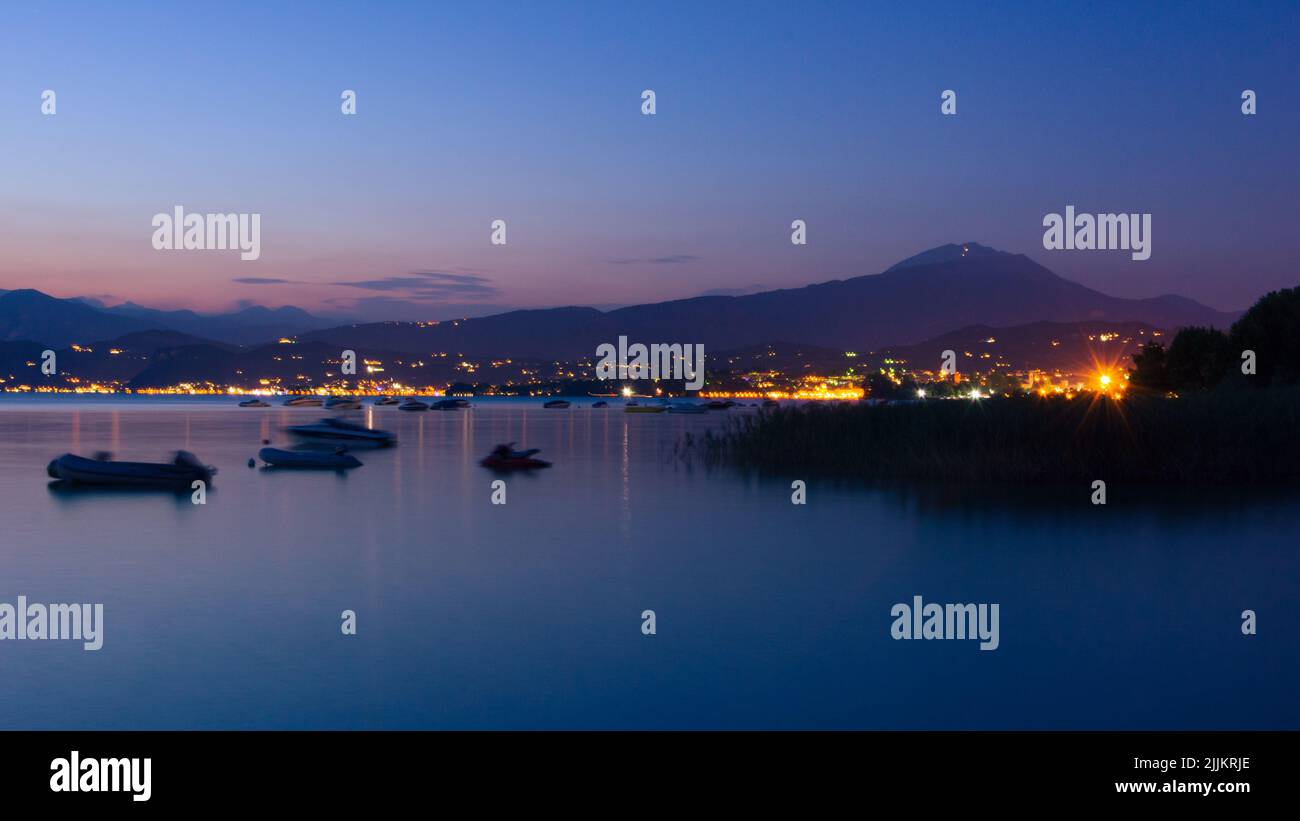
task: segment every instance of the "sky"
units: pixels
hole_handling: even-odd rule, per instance
[[[367,319],[436,319],[560,305],[609,306],[794,286],[879,272],[898,260],[939,244],[972,241],[1029,256],[1067,278],[1124,298],[1179,293],[1220,309],[1243,309],[1268,290],[1300,285],[1296,147],[1300,139],[1300,3],[764,3],[760,2],[228,3],[187,6],[124,2],[8,4],[0,30],[0,287],[215,312],[250,302]],[[261,258],[241,261],[238,252],[154,250],[152,218],[179,205],[188,211],[261,214]],[[1080,212],[1151,213],[1151,258],[1139,262],[1123,251],[1046,251],[1042,218],[1071,204]],[[1256,91],[1258,114],[1241,114],[1242,90]],[[956,91],[957,115],[940,114],[940,94]],[[795,218],[807,223],[807,245],[789,241]],[[343,90],[356,91],[356,115],[340,113]],[[506,221],[506,245],[491,244],[491,223]],[[56,114],[40,112],[45,89],[56,91]],[[656,114],[641,114],[645,89],[656,92]]]

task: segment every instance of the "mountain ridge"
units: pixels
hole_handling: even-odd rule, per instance
[[[57,346],[145,330],[171,330],[236,346],[261,344],[285,335],[347,348],[372,347],[409,353],[445,352],[481,356],[575,357],[592,354],[598,345],[626,335],[631,341],[705,344],[708,349],[734,349],[775,339],[791,339],[803,344],[848,350],[874,350],[883,346],[914,344],[969,325],[1012,326],[1031,322],[1134,321],[1172,330],[1188,325],[1228,326],[1240,313],[1219,311],[1177,294],[1135,299],[1114,297],[1065,279],[1026,256],[970,242],[937,246],[907,258],[878,273],[744,295],[706,295],[604,310],[580,306],[516,310],[482,317],[433,323],[391,322],[337,324],[290,305],[274,309],[256,305],[219,315],[153,309],[131,303],[101,309],[88,300],[60,300],[29,288],[0,293],[0,340],[29,340]]]

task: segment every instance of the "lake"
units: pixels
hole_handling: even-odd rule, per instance
[[[325,412],[309,408],[239,409],[232,400],[21,398],[0,399],[0,601],[103,603],[103,647],[86,652],[78,641],[0,641],[0,726],[7,728],[827,728],[1064,729],[1300,728],[1300,558],[1296,490],[1110,488],[1106,507],[1090,504],[1090,487],[881,486],[807,479],[807,504],[791,504],[791,477],[762,478],[683,462],[673,445],[750,408],[701,415],[623,414],[621,408],[544,410],[540,400],[480,400],[468,411],[415,413],[371,407],[350,417],[397,433],[397,448],[356,452],[365,465],[346,474],[266,471],[245,466],[265,438],[285,444],[284,426],[318,420]],[[220,468],[203,506],[173,493],[55,492],[44,470],[50,459],[67,451],[157,462],[179,447]],[[983,652],[975,640],[894,640],[890,608],[920,595],[927,602],[998,603],[999,647]],[[495,443],[539,448],[554,468],[505,478],[506,504],[492,504],[494,475],[477,464]],[[1243,636],[1241,613],[1256,611],[1259,633]],[[340,631],[343,610],[356,613],[356,636]],[[655,634],[641,632],[646,609],[655,611]]]

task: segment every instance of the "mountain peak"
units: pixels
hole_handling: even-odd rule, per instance
[[[958,244],[946,244],[922,252],[907,258],[886,269],[887,272],[903,269],[943,263],[962,259],[981,258],[1005,255],[1005,252],[974,242],[967,242]]]

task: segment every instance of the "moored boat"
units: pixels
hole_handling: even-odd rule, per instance
[[[558,399],[556,400],[551,400],[544,403],[543,407],[550,409],[567,409],[571,407],[571,402],[564,400]]]
[[[624,407],[624,413],[662,413],[668,410],[667,405],[662,404],[648,405],[644,405],[629,403]]]
[[[392,406],[399,405],[400,401],[396,398],[391,396],[385,396],[374,399],[373,404],[377,406]]]
[[[52,460],[47,467],[47,476],[72,484],[125,487],[169,487],[188,490],[196,479],[208,483],[217,472],[215,467],[202,464],[193,454],[179,450],[171,463],[153,463],[114,461],[106,458],[89,459],[69,453]]]
[[[288,398],[282,405],[289,407],[319,407],[324,404],[324,397],[314,396],[296,396]]]
[[[602,400],[594,403],[591,406],[592,409],[604,409],[609,407],[608,402]]]
[[[466,409],[470,407],[470,403],[466,400],[457,398],[439,400],[431,405],[429,409],[444,411]]]
[[[263,408],[270,407],[269,403],[257,398],[251,398],[238,402],[239,407],[246,407]]]
[[[533,457],[540,450],[535,448],[522,451],[516,451],[512,449],[513,443],[497,445],[491,453],[480,462],[481,466],[500,471],[537,469],[550,467],[552,463]]]
[[[269,466],[281,468],[314,469],[333,469],[338,470],[358,467],[363,465],[356,457],[341,450],[332,451],[324,450],[293,450],[265,447],[259,451],[258,456]]]
[[[677,403],[669,406],[667,412],[675,414],[705,414],[708,410],[703,404],[683,403]]]
[[[351,447],[385,447],[395,444],[395,436],[387,431],[373,429],[335,418],[325,418],[314,424],[291,426],[286,431],[304,440],[336,444],[345,444]]]
[[[402,411],[425,411],[429,410],[429,405],[426,403],[413,398],[409,398],[397,408]]]
[[[324,404],[324,409],[341,410],[357,410],[362,407],[361,403],[358,399],[351,397],[330,397]]]

